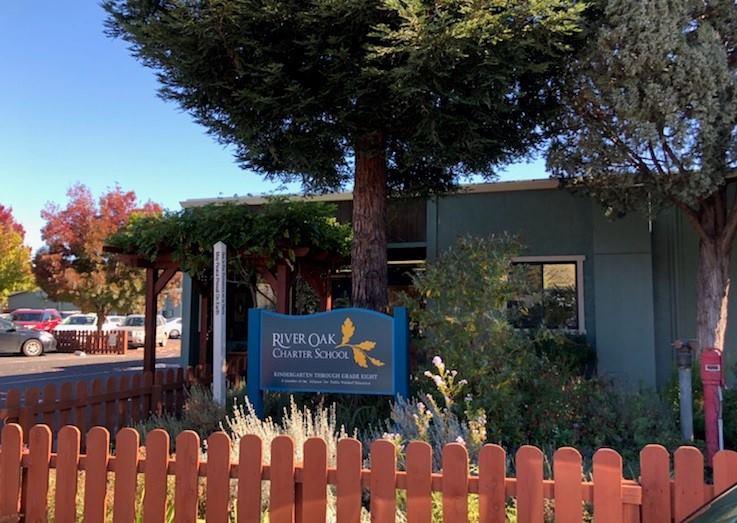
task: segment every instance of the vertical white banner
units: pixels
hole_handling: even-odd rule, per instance
[[[217,402],[225,406],[226,390],[226,285],[227,263],[227,246],[222,242],[217,242],[213,249],[213,359],[213,398]]]

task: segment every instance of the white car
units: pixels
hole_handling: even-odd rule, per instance
[[[87,314],[74,314],[69,316],[53,329],[52,332],[69,331],[97,331],[97,315],[93,313]],[[107,316],[105,322],[102,327],[102,331],[116,330],[120,324],[110,320],[116,316]]]
[[[166,324],[166,329],[168,333],[169,338],[176,339],[180,338],[182,330],[182,317],[176,317],[168,320]]]
[[[140,314],[135,314],[127,316],[118,330],[123,330],[128,331],[128,348],[137,348],[144,345],[145,337],[144,326],[145,320],[145,316]],[[156,319],[156,344],[161,347],[165,345],[168,335],[166,328],[166,319],[159,314]]]
[[[116,326],[116,327],[121,326],[124,321],[126,316],[122,315],[109,315],[108,317],[107,315],[105,320],[106,324],[110,324]]]

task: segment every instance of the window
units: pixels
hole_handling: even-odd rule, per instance
[[[123,326],[136,327],[144,327],[144,316],[129,316],[124,319]]]
[[[567,257],[522,257],[514,259],[515,265],[521,266],[529,294],[522,296],[516,301],[509,304],[515,313],[515,325],[520,328],[530,328],[541,327],[585,331],[585,322],[583,304],[583,279],[582,270],[584,256],[571,256]]]
[[[29,311],[27,312],[14,312],[12,315],[12,320],[22,322],[39,322],[43,321],[43,311]]]

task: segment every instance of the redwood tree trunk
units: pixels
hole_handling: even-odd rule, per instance
[[[355,153],[355,169],[353,195],[353,237],[351,264],[352,270],[352,298],[353,306],[385,311],[388,305],[387,249],[386,221],[387,198],[386,193],[386,161],[383,136],[379,131],[365,135],[357,142]]]
[[[701,348],[714,347],[725,350],[725,336],[728,314],[728,298],[730,283],[729,267],[730,255],[729,250],[724,251],[720,241],[706,241],[701,238],[699,246],[699,254],[697,276],[697,336]]]

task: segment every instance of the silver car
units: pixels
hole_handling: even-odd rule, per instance
[[[51,352],[56,350],[56,341],[53,335],[48,332],[30,329],[20,329],[12,322],[4,319],[0,319],[0,353],[10,353],[21,354],[31,357],[39,356],[45,352]]]

